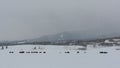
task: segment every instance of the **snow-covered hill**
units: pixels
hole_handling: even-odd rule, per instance
[[[78,48],[83,48],[80,46],[58,46],[46,45],[48,46],[39,45],[33,46],[35,45],[25,45],[23,46],[19,45],[17,46],[9,46],[8,49],[0,50],[0,68],[120,68],[120,51],[120,47],[110,47],[102,48],[83,50],[78,50]],[[109,52],[107,53],[99,53],[101,52]],[[21,52],[23,51],[26,53],[18,53]],[[15,52],[13,53],[8,53],[10,52]]]

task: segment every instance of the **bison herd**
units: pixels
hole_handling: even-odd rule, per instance
[[[25,51],[27,52],[23,51],[19,51],[20,54],[27,53],[43,53],[44,54],[48,52],[45,51]],[[107,54],[109,52],[103,51],[98,52],[101,54]],[[63,53],[67,54],[70,54],[70,51],[66,51]],[[9,53],[14,53],[14,51],[9,51]],[[80,53],[78,50],[76,53]],[[86,53],[88,52],[83,52]]]
[[[48,52],[44,51],[19,51],[18,53],[22,54],[25,53],[43,53],[44,54]],[[66,51],[63,53],[67,54],[70,54],[70,51]],[[14,53],[14,51],[9,51],[9,53]],[[80,51],[76,51],[76,53],[80,53]],[[85,51],[84,53],[86,53]],[[60,53],[61,53],[61,52],[60,51]]]

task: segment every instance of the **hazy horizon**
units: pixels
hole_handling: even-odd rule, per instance
[[[19,40],[23,39],[36,38],[45,35],[53,34],[68,31],[78,31],[82,32],[86,31],[105,32],[111,33],[118,32],[119,34],[120,24],[120,11],[119,7],[120,5],[120,1],[118,0],[0,0],[0,32],[0,40]]]

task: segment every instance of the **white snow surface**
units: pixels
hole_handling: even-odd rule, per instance
[[[15,46],[9,46],[8,49],[0,50],[0,68],[120,68],[120,47],[117,46],[111,47],[100,48],[87,50],[86,51],[78,50],[76,49],[80,47],[81,46],[62,46],[46,45],[19,45]],[[33,51],[42,52],[47,52],[45,53],[24,53],[22,54],[18,52],[21,51],[29,52]],[[102,54],[98,53],[101,51],[108,52],[107,54]],[[10,53],[8,52],[12,51],[15,53]],[[68,51],[71,53],[66,53],[64,52]],[[32,48],[36,47],[36,49],[35,50]],[[79,51],[79,53],[76,52]],[[116,50],[117,49],[119,50]]]

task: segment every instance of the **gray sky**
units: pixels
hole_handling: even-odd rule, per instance
[[[33,38],[39,37],[43,35],[53,34],[55,33],[67,31],[82,31],[89,30],[89,31],[93,30],[97,32],[101,31],[112,32],[120,32],[119,30],[120,28],[120,8],[119,10],[120,5],[120,1],[118,0],[0,0],[0,40],[9,40]]]

